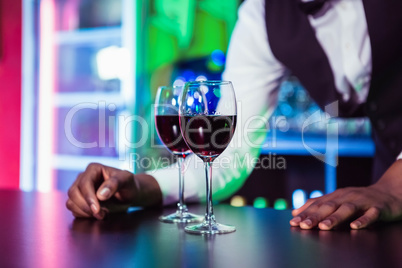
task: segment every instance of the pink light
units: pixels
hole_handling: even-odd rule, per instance
[[[79,20],[78,16],[79,12],[78,13],[79,4],[79,0],[70,0],[65,2],[62,15],[62,29],[65,30],[74,30],[78,25],[78,20]]]
[[[53,182],[52,161],[54,137],[54,114],[53,99],[54,95],[55,63],[54,33],[55,27],[55,6],[53,0],[42,0],[40,3],[40,42],[39,52],[40,56],[39,79],[39,104],[38,108],[39,112],[38,129],[38,156],[37,179],[37,188],[39,191],[46,192],[54,189]]]

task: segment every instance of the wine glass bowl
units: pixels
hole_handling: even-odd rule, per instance
[[[158,88],[155,103],[155,119],[156,129],[159,137],[162,142],[165,146],[172,154],[181,156],[184,158],[191,153],[191,150],[189,149],[181,135],[179,124],[179,119],[178,114],[179,110],[180,98],[183,88],[178,86],[172,87],[164,86]]]
[[[159,87],[157,93],[155,103],[155,123],[157,132],[159,137],[162,142],[171,153],[177,157],[179,172],[179,200],[176,213],[165,216],[161,216],[159,219],[163,222],[173,223],[174,222],[180,223],[199,222],[202,220],[202,216],[189,213],[187,207],[184,202],[184,160],[191,152],[182,137],[179,124],[179,114],[180,97],[182,93],[183,87],[169,87],[165,86],[163,87]]]
[[[212,197],[212,163],[228,146],[234,134],[236,126],[237,113],[236,100],[232,84],[228,81],[197,81],[186,83],[181,98],[181,104],[179,109],[180,127],[183,137],[190,150],[204,161],[206,176],[207,206],[205,218],[202,224],[191,226],[187,226],[184,231],[199,234],[229,233],[235,231],[235,227],[233,226],[216,223],[213,212]]]
[[[217,158],[227,147],[233,135],[236,124],[236,115],[194,115],[192,116],[185,116],[181,117],[181,124],[184,129],[186,129],[184,133],[187,144],[191,151],[201,158],[205,162],[211,162]]]

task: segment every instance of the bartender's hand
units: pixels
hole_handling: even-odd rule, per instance
[[[377,221],[393,221],[402,219],[402,160],[398,160],[390,167],[377,183],[367,187],[352,187],[339,189],[330,194],[317,198],[310,199],[301,207],[292,211],[293,219],[289,222],[293,226],[298,226],[303,229],[309,229],[317,227],[322,230],[329,230],[344,222],[349,222],[352,229],[359,229],[364,228]]]
[[[98,219],[103,219],[107,213],[124,211],[130,206],[151,206],[160,205],[162,201],[162,196],[161,191],[157,182],[153,177],[146,174],[141,174],[135,175],[128,171],[121,170],[95,163],[91,163],[83,173],[79,174],[76,180],[70,188],[68,192],[68,199],[65,206],[72,212],[75,217],[94,217]]]

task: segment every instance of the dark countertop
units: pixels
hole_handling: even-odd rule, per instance
[[[402,267],[402,223],[378,225],[372,228],[358,231],[343,228],[332,231],[306,230],[290,227],[288,223],[291,217],[290,211],[278,211],[271,209],[256,209],[252,207],[237,208],[226,205],[216,205],[215,214],[218,222],[235,225],[238,229],[235,233],[211,236],[202,236],[187,234],[180,225],[158,222],[158,215],[174,212],[174,208],[155,210],[140,210],[125,214],[115,215],[103,221],[84,219],[75,219],[65,207],[66,195],[62,193],[29,193],[1,190],[0,195],[0,267],[133,267],[300,267]],[[204,213],[204,205],[190,207],[191,212]]]

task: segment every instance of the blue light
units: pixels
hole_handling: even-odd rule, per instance
[[[224,55],[223,51],[216,49],[218,50],[214,50],[211,54],[211,59],[215,65],[219,66],[223,66],[225,62],[225,53]]]
[[[300,207],[305,204],[306,200],[306,194],[304,190],[298,189],[293,192],[292,197],[293,208],[296,209]]]
[[[279,109],[284,116],[291,116],[292,112],[293,114],[293,110],[292,106],[291,106],[287,103],[282,103],[280,104],[279,105]]]
[[[318,190],[315,190],[310,193],[310,198],[315,198],[323,196],[323,193],[322,192]]]
[[[196,77],[195,73],[191,70],[184,70],[182,74],[180,75],[184,78],[185,82],[192,81],[194,81]]]

